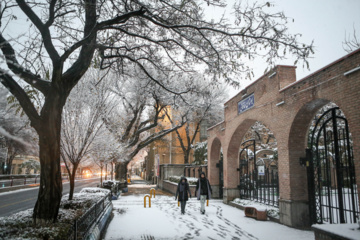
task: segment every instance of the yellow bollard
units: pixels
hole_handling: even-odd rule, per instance
[[[149,195],[145,195],[144,198],[144,208],[146,208],[146,198],[150,199],[149,200],[149,208],[151,208],[151,196]]]
[[[152,194],[155,199],[156,192],[154,188],[151,188],[150,191],[150,195],[152,198]]]
[[[180,207],[180,202],[178,200],[178,207]]]
[[[209,200],[207,200],[207,205],[205,206],[209,206]]]

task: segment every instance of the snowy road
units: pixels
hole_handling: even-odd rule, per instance
[[[164,196],[158,196],[152,199],[152,208],[144,208],[143,201],[143,196],[137,195],[131,196],[122,196],[118,201],[113,201],[114,209],[114,217],[109,226],[105,238],[107,240],[122,239],[126,240],[133,239],[147,239],[146,237],[153,237],[157,240],[162,239],[189,239],[200,240],[207,239],[211,240],[226,239],[237,240],[235,239],[250,240],[262,239],[271,240],[301,240],[314,239],[314,234],[310,231],[297,230],[283,225],[268,221],[264,222],[245,217],[243,211],[225,204],[220,200],[211,200],[205,215],[201,215],[199,211],[199,203],[196,199],[191,199],[186,206],[186,215],[180,215],[180,210],[174,197]]]
[[[14,191],[15,192],[0,193],[0,217],[8,216],[14,213],[32,208],[34,207],[37,198],[38,192],[38,187],[34,187],[34,188],[18,190]],[[97,184],[99,184],[99,178],[95,178],[91,179],[87,179],[77,180],[75,184],[75,192],[79,192],[82,188],[87,187],[96,187]],[[70,186],[68,182],[63,182],[63,194],[69,193]]]

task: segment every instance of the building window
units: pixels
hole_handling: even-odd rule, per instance
[[[207,130],[208,126],[207,121],[204,120],[201,124],[200,127],[200,141],[202,141],[207,138]]]

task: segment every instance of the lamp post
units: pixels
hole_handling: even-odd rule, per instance
[[[100,171],[101,169],[100,174],[101,178],[100,179],[100,187],[102,187],[102,182],[103,168],[104,160],[100,160]]]

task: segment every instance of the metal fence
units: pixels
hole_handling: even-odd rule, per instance
[[[95,204],[78,219],[74,221],[73,227],[69,232],[69,240],[71,239],[77,240],[81,239],[85,239],[89,236],[91,232],[89,230],[104,212],[104,211],[111,203],[112,194],[110,192],[109,194]]]
[[[239,187],[240,191],[240,198],[245,199],[254,200],[265,204],[274,206],[278,206],[279,190],[279,186],[278,175],[277,171],[271,170],[269,168],[265,168],[264,175],[259,175],[256,169],[248,174],[250,175],[245,174],[240,177],[240,183]]]
[[[207,174],[207,165],[194,165],[192,166],[188,166],[184,167],[184,176],[187,177],[200,177],[201,172],[205,172],[206,176]]]
[[[8,176],[2,176],[0,179],[0,188],[10,187],[17,186],[25,185],[36,184],[40,183],[40,176],[38,175],[10,175]]]

